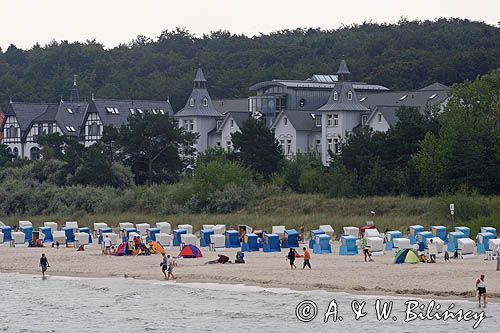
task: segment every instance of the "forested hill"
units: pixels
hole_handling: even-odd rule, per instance
[[[285,31],[251,37],[236,35],[221,31],[202,36],[194,36],[186,30],[166,31],[153,40],[139,35],[135,41],[107,50],[95,40],[82,43],[54,42],[46,46],[36,45],[27,51],[11,46],[0,53],[0,103],[6,103],[11,96],[15,101],[58,101],[61,95],[67,100],[74,73],[78,74],[82,97],[89,99],[93,91],[98,98],[166,99],[169,95],[176,109],[183,105],[190,91],[196,67],[201,64],[208,80],[212,98],[246,97],[249,93],[248,88],[253,83],[274,78],[291,79],[306,78],[314,74],[334,73],[343,54],[353,74],[353,79],[384,85],[393,89],[413,89],[437,81],[448,85],[470,79],[500,66],[500,28],[477,22],[455,19],[441,19],[434,21],[408,21],[403,19],[396,24],[366,24],[349,26],[330,31],[316,29]]]

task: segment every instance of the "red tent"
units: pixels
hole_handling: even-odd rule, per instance
[[[372,225],[367,225],[365,226],[364,226],[359,229],[361,239],[363,237],[364,237],[365,230],[370,229],[376,229],[376,226]]]
[[[202,257],[202,254],[199,248],[194,245],[186,245],[179,254],[179,257],[188,258],[193,258]]]

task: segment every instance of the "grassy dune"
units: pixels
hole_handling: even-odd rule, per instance
[[[455,203],[456,210],[455,221],[456,225],[466,225],[470,227],[473,234],[478,231],[481,225],[488,225],[500,228],[500,196],[489,197],[463,194],[448,196],[421,198],[397,197],[376,197],[341,199],[334,199],[319,195],[291,194],[281,194],[281,195],[267,198],[250,203],[242,210],[228,214],[187,214],[163,215],[153,212],[149,209],[128,211],[97,214],[81,214],[70,216],[55,215],[47,216],[11,216],[0,219],[5,223],[13,225],[26,218],[39,225],[46,221],[55,221],[60,223],[70,220],[77,220],[81,226],[91,226],[95,222],[105,222],[114,227],[120,222],[128,221],[136,223],[147,222],[168,221],[175,225],[185,223],[192,224],[197,231],[204,224],[222,224],[231,225],[246,224],[256,228],[269,230],[272,225],[284,225],[290,228],[296,228],[303,223],[307,230],[316,228],[321,224],[331,224],[338,232],[346,225],[363,226],[367,220],[373,219],[381,232],[387,229],[405,231],[411,224],[423,224],[426,228],[432,225],[442,225],[451,226],[451,218],[449,212],[449,203]],[[371,209],[376,212],[375,218],[370,215]]]

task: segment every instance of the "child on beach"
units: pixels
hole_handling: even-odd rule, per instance
[[[303,267],[302,269],[305,269],[306,266],[310,268],[308,269],[312,269],[311,266],[310,261],[310,257],[311,257],[310,253],[307,249],[306,247],[303,247],[304,254],[304,258]]]
[[[481,307],[481,297],[483,297],[483,301],[484,307],[486,307],[487,301],[486,282],[485,284],[484,278],[485,280],[485,276],[484,274],[480,276],[480,277],[476,282],[476,287],[478,291],[478,297],[479,307]]]
[[[40,262],[39,264],[41,268],[42,272],[42,277],[45,278],[45,273],[48,267],[50,267],[47,257],[46,258],[45,254],[42,254],[39,262]]]

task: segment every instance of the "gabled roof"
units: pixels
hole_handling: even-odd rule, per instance
[[[368,109],[360,103],[355,90],[351,82],[340,81],[336,84],[331,93],[329,99],[326,104],[319,108],[318,111],[368,111]],[[349,100],[349,93],[353,95],[351,97]]]
[[[5,113],[6,116],[15,116],[20,127],[22,136],[27,131],[31,124],[34,119],[40,116],[47,111],[47,109],[50,104],[44,103],[23,103],[13,102],[9,104]]]
[[[375,117],[375,115],[379,113],[380,112],[391,128],[392,127],[399,121],[399,120],[396,114],[396,112],[399,108],[400,107],[388,106],[378,106],[380,107],[376,107],[374,111],[372,112],[368,118],[367,123],[371,121],[371,119]]]
[[[176,117],[222,117],[222,114],[216,109],[206,88],[205,83],[206,81],[203,74],[202,70],[199,68],[196,74],[195,81],[194,79],[195,85],[184,107],[175,114]],[[203,104],[206,99],[206,105]]]
[[[283,117],[287,117],[287,118],[293,127],[296,131],[319,131],[322,129],[316,126],[315,116],[321,117],[321,114],[316,115],[303,111],[281,111],[273,123],[272,126],[274,129],[278,123]]]
[[[229,119],[233,119],[238,127],[241,129],[242,126],[245,121],[251,118],[251,114],[248,112],[229,112],[225,114],[225,115],[221,125],[220,128],[222,128]]]
[[[137,100],[117,100],[95,99],[90,104],[88,108],[88,112],[97,112],[99,115],[104,126],[111,125],[114,127],[118,127],[126,123],[129,116],[132,114],[131,109],[133,110],[134,114],[140,113],[139,110],[143,112],[159,112],[163,111],[164,114],[173,115],[173,111],[169,101],[159,101]],[[118,113],[109,111],[112,109],[117,109]]]

